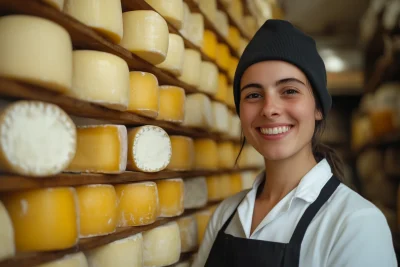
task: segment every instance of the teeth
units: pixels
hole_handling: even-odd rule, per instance
[[[282,127],[266,128],[260,128],[261,132],[264,134],[270,135],[274,135],[284,133],[290,130],[291,127],[289,126],[284,126]]]

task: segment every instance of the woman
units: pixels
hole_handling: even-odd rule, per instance
[[[240,60],[234,79],[234,95],[237,113],[240,117],[245,140],[265,157],[265,171],[256,178],[252,189],[241,192],[223,201],[216,210],[208,226],[198,254],[192,266],[222,267],[226,266],[313,267],[396,267],[397,263],[392,241],[392,237],[385,217],[376,207],[341,182],[342,176],[338,159],[334,152],[317,142],[332,102],[327,86],[325,66],[317,51],[314,40],[292,26],[289,22],[277,20],[268,20],[258,31],[245,50]]]

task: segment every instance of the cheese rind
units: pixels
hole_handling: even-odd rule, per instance
[[[115,232],[117,223],[117,196],[114,187],[111,185],[93,184],[95,185],[89,185],[81,186],[76,188],[79,204],[80,230],[80,236],[81,238],[105,235]]]
[[[171,170],[180,171],[185,171],[192,170],[194,166],[195,155],[193,139],[189,137],[185,136],[180,136],[174,135],[170,136],[172,151],[171,159],[167,169]]]
[[[185,116],[182,125],[192,127],[205,128],[203,129],[211,128],[214,122],[213,119],[213,114],[211,101],[209,97],[202,93],[193,93],[195,94],[190,94],[186,96],[185,105]]]
[[[128,160],[127,169],[132,170],[146,172],[157,172],[166,168],[170,162],[172,151],[170,138],[166,132],[161,127],[150,125],[142,126],[130,129],[128,133]]]
[[[151,10],[136,10],[136,11],[123,12],[123,30],[124,34],[122,39],[120,45],[143,59],[154,65],[162,63],[166,59],[169,45],[169,32],[167,23],[163,17],[156,12]]]
[[[212,214],[211,215],[211,211],[207,210],[199,212],[198,211],[195,215],[197,223],[198,231],[198,246],[200,247],[201,244],[203,240],[205,232],[206,232],[207,226]]]
[[[158,116],[159,108],[159,87],[158,80],[156,76],[150,73],[137,71],[131,71],[130,74],[130,96],[129,103],[127,111],[133,112],[146,117],[155,118]]]
[[[129,102],[130,90],[129,81],[129,69],[127,63],[121,58],[109,53],[98,51],[78,50],[73,52],[73,84],[71,90],[66,93],[75,98],[102,105],[108,108],[123,111],[127,109]]]
[[[117,207],[118,220],[117,227],[140,226],[151,224],[156,221],[159,211],[159,202],[157,186],[154,182],[144,182],[140,183],[122,184],[115,186],[115,190],[118,197],[118,209]]]
[[[1,224],[0,231],[0,260],[2,260],[10,258],[14,256],[16,248],[15,250],[14,230],[11,219],[5,207],[1,201],[0,202],[0,226]]]
[[[229,30],[229,22],[227,14],[223,11],[219,10],[217,10],[216,17],[216,25],[215,25],[218,32],[219,30],[220,34],[226,38],[228,38]]]
[[[217,3],[216,0],[201,0],[198,5],[199,5],[200,10],[202,11],[209,20],[215,24],[216,18],[217,7]]]
[[[185,91],[182,87],[164,85],[159,87],[159,113],[157,117],[158,120],[162,120],[177,123],[182,123],[184,119],[185,113],[185,102],[186,98]]]
[[[121,173],[126,170],[127,158],[127,128],[123,125],[117,125],[106,124],[102,125],[98,125],[78,126],[77,133],[77,144],[76,153],[71,163],[66,170],[70,172],[84,172],[103,173],[116,174]]]
[[[228,141],[224,141],[217,144],[218,148],[218,164],[220,168],[232,168],[234,167],[235,159],[235,151],[233,143]]]
[[[204,177],[196,177],[192,178],[185,178],[184,181],[184,208],[187,209],[199,208],[203,207],[207,204],[208,198],[207,185],[206,178]]]
[[[213,170],[218,168],[218,153],[217,144],[214,140],[205,138],[194,139],[195,153],[195,169]]]
[[[178,30],[182,28],[183,24],[183,1],[181,0],[171,0],[167,1],[163,0],[144,0],[151,6],[159,13],[170,23]]]
[[[185,49],[183,66],[181,76],[178,77],[178,79],[188,84],[193,86],[198,87],[200,82],[200,74],[199,70],[201,66],[201,55],[199,51],[192,49]]]
[[[176,76],[180,76],[182,73],[183,69],[184,57],[184,53],[185,49],[184,42],[181,36],[176,34],[169,34],[169,42],[167,56],[165,60],[161,63],[157,65],[156,66],[161,69],[165,70],[171,73]]]
[[[236,27],[232,26],[229,26],[228,39],[229,44],[235,49],[238,50],[240,46],[240,39],[241,37],[239,31]]]
[[[216,59],[217,47],[218,41],[217,43],[217,38],[214,32],[213,32],[209,30],[204,30],[204,36],[203,45],[201,49],[207,56],[214,60]]]
[[[14,192],[6,195],[2,200],[12,220],[15,234],[16,250],[21,252],[48,251],[66,249],[75,245],[78,241],[79,229],[78,204],[75,189],[70,187],[59,187],[57,188],[48,188]]]
[[[215,95],[215,99],[225,103],[227,99],[228,89],[228,81],[227,77],[223,73],[219,73],[218,76],[218,87],[217,92]]]
[[[119,43],[123,35],[122,11],[121,0],[109,0],[105,1],[91,0],[65,0],[65,3],[63,11],[101,34],[116,44]]]
[[[230,79],[233,80],[235,75],[236,69],[238,65],[239,60],[235,57],[231,57],[230,59],[229,74]]]
[[[0,17],[0,76],[19,80],[40,86],[47,89],[63,93],[71,88],[72,82],[72,44],[71,39],[67,31],[59,25],[49,20],[37,17],[25,15],[9,15]]]
[[[73,122],[67,114],[60,108],[53,104],[37,101],[17,101],[7,105],[0,115],[0,169],[4,171],[29,176],[40,177],[53,175],[61,172],[69,165],[75,154],[77,138],[76,128]]]
[[[187,38],[193,43],[199,47],[202,47],[204,39],[204,28],[205,30],[204,23],[204,18],[202,14],[200,13],[190,13],[189,19],[189,23],[187,33],[188,33]]]
[[[127,266],[132,267],[142,267],[143,259],[143,240],[142,233],[138,233],[138,234],[125,238],[118,240],[94,249],[87,251],[86,253],[89,264],[90,267],[106,267],[119,266],[123,267]]]
[[[184,184],[182,178],[177,178],[173,179],[168,179],[160,180],[156,182],[159,196],[159,217],[173,217],[181,215],[184,211]]]
[[[181,247],[180,232],[179,227],[176,221],[173,221],[143,233],[143,238],[144,242],[143,247],[144,248],[143,255],[144,262],[143,265],[145,267],[158,267],[170,265],[175,263],[179,260],[181,251]]]
[[[197,247],[198,236],[197,227],[197,222],[195,216],[191,215],[190,216],[186,216],[178,219],[177,221],[179,228],[180,232],[181,244],[181,252],[188,252],[195,251]]]
[[[200,75],[200,81],[199,88],[198,86],[199,91],[213,95],[217,94],[218,88],[218,74],[219,74],[217,66],[213,63],[205,61],[204,60],[201,64]]]
[[[65,255],[65,256],[59,259],[46,263],[36,266],[34,267],[87,267],[89,266],[86,258],[84,253],[82,252],[77,252],[77,253]]]
[[[230,120],[229,111],[226,105],[220,102],[212,101],[213,118],[214,124],[212,128],[212,130],[217,132],[222,133],[226,132],[229,128]]]
[[[223,69],[224,70],[229,71],[231,54],[230,55],[230,51],[227,45],[223,43],[219,43],[217,46],[217,56],[216,61],[217,65]]]

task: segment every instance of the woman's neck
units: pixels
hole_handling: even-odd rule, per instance
[[[312,153],[311,149],[304,148],[296,154],[289,158],[277,161],[265,161],[265,169],[267,178],[262,191],[258,198],[261,200],[279,202],[283,198],[298,185],[303,176],[307,174],[317,163]]]

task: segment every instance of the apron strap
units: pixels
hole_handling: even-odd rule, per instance
[[[309,225],[322,206],[323,206],[332,195],[341,182],[333,175],[325,185],[320,192],[319,196],[317,198],[306,210],[297,225],[289,243],[292,244],[301,244],[306,232]]]

